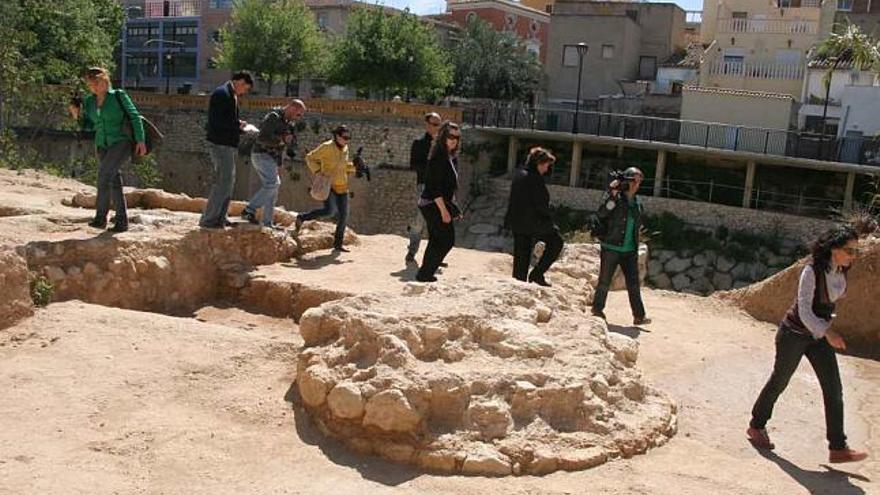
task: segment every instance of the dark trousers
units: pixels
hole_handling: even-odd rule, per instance
[[[542,256],[531,272],[531,278],[538,278],[542,277],[558,257],[562,250],[564,242],[558,231],[554,230],[549,232],[534,235],[514,234],[514,250],[513,277],[522,281],[527,281],[530,262],[535,244],[540,241],[546,243]]]
[[[822,390],[824,403],[826,426],[826,434],[830,449],[842,449],[847,447],[844,431],[844,414],[841,381],[835,351],[824,337],[817,341],[811,336],[796,333],[784,327],[780,327],[775,338],[776,354],[772,374],[757,399],[752,410],[752,418],[750,425],[755,428],[763,429],[771,417],[774,405],[780,395],[786,388],[801,359],[805,355],[814,369]]]
[[[453,247],[455,243],[455,237],[454,222],[443,223],[439,209],[435,204],[431,204],[419,208],[425,220],[428,231],[428,242],[418,274],[419,278],[426,278],[434,276],[434,275],[446,256]]]
[[[616,269],[619,265],[624,276],[631,309],[633,316],[637,318],[644,317],[646,313],[641,297],[638,264],[638,251],[633,251],[624,253],[602,248],[600,256],[600,270],[598,283],[594,297],[593,306],[594,311],[603,311],[605,307],[608,293]]]
[[[344,236],[349,209],[348,204],[349,196],[347,192],[343,193],[338,193],[332,190],[329,195],[322,207],[308,212],[298,217],[304,221],[325,217],[336,216],[337,220],[334,238],[334,247],[338,248],[343,246]]]
[[[115,207],[115,224],[124,226],[128,224],[126,203],[122,188],[123,184],[120,169],[131,157],[131,142],[125,141],[106,148],[98,148],[97,152],[99,163],[99,168],[97,182],[97,190],[95,222],[101,224],[105,224],[111,201]]]

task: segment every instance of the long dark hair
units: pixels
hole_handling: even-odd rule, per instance
[[[530,150],[526,160],[526,169],[531,172],[538,173],[537,166],[542,163],[550,162],[551,166],[555,163],[556,157],[547,149],[540,147],[532,147]]]
[[[828,230],[820,235],[816,241],[811,245],[812,261],[813,268],[816,273],[822,273],[828,270],[831,263],[832,249],[843,248],[848,242],[858,239],[858,234],[851,226],[840,226]],[[845,272],[850,267],[841,267]]]
[[[460,127],[456,124],[450,121],[445,121],[442,125],[438,133],[437,138],[433,140],[429,154],[429,160],[433,160],[437,156],[444,159],[449,159],[450,154],[446,146],[446,142],[451,130],[458,130],[460,135]],[[461,138],[460,138],[451,156],[456,156],[461,146]]]

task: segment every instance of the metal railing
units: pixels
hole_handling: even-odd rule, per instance
[[[760,19],[750,19],[728,18],[726,19],[719,19],[718,26],[718,31],[722,33],[763,33],[772,34],[813,35],[818,32],[818,22],[802,20]]]
[[[200,15],[202,0],[144,0],[143,7],[143,17],[150,18],[177,17],[196,17]]]
[[[715,76],[722,76],[741,77],[761,79],[770,79],[799,80],[803,79],[804,71],[803,65],[799,64],[778,64],[774,62],[750,61],[731,61],[717,60],[709,65],[709,74]]]
[[[880,166],[880,141],[867,137],[841,137],[805,132],[731,125],[727,124],[634,115],[601,113],[592,111],[580,111],[578,115],[578,133],[597,136],[694,146],[702,148],[741,151],[771,155]],[[499,128],[565,132],[571,132],[574,128],[575,114],[573,110],[517,107],[509,108],[472,108],[462,109],[462,122],[473,127]]]

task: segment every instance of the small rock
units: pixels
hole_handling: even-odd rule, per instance
[[[692,266],[691,260],[687,258],[672,258],[665,264],[664,269],[666,273],[680,273],[686,270]]]
[[[346,419],[350,419],[359,418],[364,412],[364,400],[359,389],[355,384],[349,383],[339,383],[330,392],[327,397],[328,406],[333,414],[338,417]]]
[[[708,263],[707,257],[703,254],[702,253],[695,255],[692,260],[694,266],[698,267],[702,267],[707,265]]]
[[[671,279],[673,288],[677,291],[681,291],[688,287],[691,283],[691,279],[685,274],[680,273]]]
[[[655,277],[661,273],[662,273],[664,267],[663,263],[658,260],[652,260],[648,262],[648,266],[647,273],[648,277]]]
[[[662,273],[649,280],[657,289],[667,290],[672,288],[672,282],[669,276],[664,273]]]
[[[364,426],[376,426],[386,431],[412,431],[421,420],[421,416],[412,407],[402,392],[396,389],[390,389],[381,392],[370,398],[366,405],[363,422]]]
[[[462,466],[462,472],[469,474],[475,474],[505,476],[512,474],[512,467],[509,458],[488,446],[484,446],[477,452],[469,452],[466,457]]]
[[[733,279],[731,275],[726,273],[716,272],[712,277],[711,281],[713,286],[718,290],[730,290],[733,285]]]
[[[727,273],[735,266],[735,262],[731,260],[724,256],[719,256],[715,262],[715,266],[718,271]]]

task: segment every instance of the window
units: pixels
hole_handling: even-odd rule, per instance
[[[163,38],[167,40],[177,41],[183,43],[182,47],[187,47],[194,48],[198,46],[198,25],[192,22],[180,23],[173,22],[171,23],[165,23],[163,27]],[[174,43],[169,43],[169,45],[179,46]]]
[[[553,5],[551,4],[547,4],[545,7],[545,12],[549,14],[552,14],[553,10]]]
[[[320,30],[326,30],[328,22],[326,13],[318,13],[317,16],[317,24]]]
[[[222,42],[221,41],[221,32],[218,30],[216,30],[211,33],[211,40],[216,43]]]
[[[610,59],[614,58],[614,45],[609,44],[606,44],[602,45],[602,58],[605,59]]]
[[[167,54],[171,54],[170,65],[164,69],[168,71],[165,76],[170,75],[171,77],[186,78],[192,78],[196,77],[197,69],[196,71],[197,57],[196,53],[172,53],[174,52],[166,54],[166,62],[168,61]]]
[[[852,9],[853,4],[853,0],[837,0],[837,10],[844,11],[851,11]]]
[[[579,58],[577,49],[577,45],[564,45],[563,60],[563,67],[577,67],[579,63]]]
[[[208,58],[208,59],[206,63],[206,68],[209,69],[215,69],[219,68],[219,66],[216,60],[212,58]]]
[[[477,14],[474,12],[469,12],[466,16],[466,22],[469,23],[475,22],[477,18]]]
[[[159,24],[135,24],[129,23],[126,28],[126,44],[129,49],[143,47],[144,42],[151,39],[160,38],[159,29]]]
[[[779,9],[780,8],[789,8],[793,6],[793,1],[791,0],[778,0],[777,4]]]
[[[657,58],[654,56],[641,56],[639,66],[639,80],[654,80],[656,76],[657,66]]]
[[[131,54],[126,57],[126,71],[127,77],[137,80],[145,78],[154,77],[158,76],[158,60],[156,54]]]
[[[638,23],[638,14],[639,14],[638,10],[626,10],[626,16],[633,20],[634,22]]]
[[[732,15],[731,27],[733,32],[746,32],[748,28],[748,12],[732,12],[731,17]]]
[[[234,0],[209,0],[209,8],[218,9],[228,9],[233,7]]]

